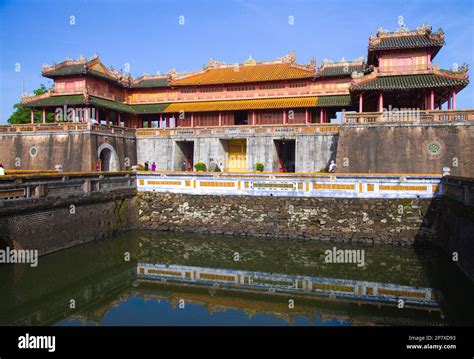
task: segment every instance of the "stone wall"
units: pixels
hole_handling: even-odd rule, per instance
[[[436,209],[435,201],[420,199],[407,200],[387,199],[353,199],[260,197],[191,195],[170,194],[151,192],[139,192],[137,198],[139,210],[139,224],[142,228],[158,230],[224,234],[308,240],[333,240],[346,242],[379,243],[408,245],[433,241],[435,234],[434,224]]]
[[[158,170],[179,170],[184,158],[177,143],[186,141],[194,143],[194,163],[204,162],[208,167],[211,159],[218,164],[222,163],[225,171],[227,168],[226,163],[228,155],[227,150],[227,141],[234,139],[246,139],[246,163],[247,171],[253,172],[255,163],[259,162],[264,163],[264,171],[278,172],[278,155],[275,140],[295,140],[295,168],[297,172],[319,172],[322,168],[327,168],[331,160],[335,160],[338,140],[338,134],[324,133],[297,135],[289,133],[282,135],[272,135],[242,136],[238,137],[225,135],[219,136],[169,136],[137,137],[137,161],[142,164],[146,161],[155,162]]]
[[[472,121],[447,124],[439,123],[397,124],[347,125],[341,126],[339,136],[339,143],[337,151],[337,160],[338,172],[402,173],[441,173],[443,167],[450,167],[452,175],[465,176],[474,176],[474,127]]]
[[[444,250],[449,257],[474,281],[474,179],[449,176],[443,177],[444,196],[441,200],[436,223],[437,231],[437,238],[435,243]]]
[[[17,249],[36,249],[42,255],[75,246],[84,243],[104,238],[122,231],[135,228],[137,215],[134,192],[129,190],[122,193],[118,192],[110,193],[87,198],[63,199],[47,199],[36,201],[32,204],[27,204],[19,206],[0,217],[0,246],[6,246]]]
[[[54,170],[56,165],[63,165],[63,171],[95,171],[99,147],[106,142],[116,151],[121,170],[125,170],[125,157],[129,159],[130,166],[136,163],[136,140],[132,137],[126,137],[115,134],[105,134],[86,132],[28,132],[22,132],[4,133],[0,134],[0,162],[6,169],[25,170]]]

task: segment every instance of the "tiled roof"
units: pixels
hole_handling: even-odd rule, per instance
[[[168,86],[168,82],[167,78],[162,77],[164,78],[160,78],[152,79],[154,78],[148,79],[143,79],[138,81],[140,82],[133,83],[132,82],[130,88],[149,88],[160,87],[164,87]]]
[[[90,96],[90,98],[87,104],[91,104],[96,105],[96,106],[113,110],[131,113],[134,113],[133,108],[127,104],[120,102],[118,102],[101,98],[93,96]]]
[[[166,108],[171,104],[169,103],[160,103],[156,104],[143,104],[131,105],[135,114],[142,114],[159,113],[163,113]]]
[[[366,69],[364,65],[352,65],[348,66],[346,65],[342,65],[340,66],[336,66],[324,67],[320,69],[316,76],[319,77],[323,77],[346,76],[351,76],[351,75],[354,71],[356,72],[360,72],[364,73]]]
[[[332,95],[328,96],[318,96],[318,98],[317,103],[318,107],[325,107],[338,106],[336,107],[343,106],[341,107],[347,106],[351,106],[352,104],[350,95]]]
[[[22,104],[22,106],[27,107],[50,107],[54,106],[73,105],[83,104],[85,100],[83,94],[77,95],[71,95],[55,96],[51,96],[34,101],[32,101]]]
[[[385,76],[380,76],[368,81],[350,87],[350,91],[365,90],[392,90],[428,88],[462,86],[466,86],[469,82],[467,78],[456,78],[430,73],[432,74],[417,74],[407,75]]]
[[[51,96],[34,101],[32,101],[22,104],[22,106],[27,107],[49,107],[79,105],[94,105],[100,107],[124,112],[133,113],[133,108],[126,104],[93,96],[90,96],[88,101],[86,101],[84,95],[80,94],[75,95],[67,95]]]
[[[375,45],[369,45],[369,51],[374,50],[385,50],[389,49],[410,48],[414,48],[436,46],[440,46],[444,45],[444,41],[432,39],[425,35],[411,35],[409,36],[405,36],[385,37],[380,39],[380,43]]]
[[[314,107],[317,105],[317,97],[313,96],[314,97],[299,97],[285,98],[263,99],[238,100],[216,101],[185,102],[179,103],[172,103],[163,111],[167,113],[192,112],[222,111],[253,109],[266,109],[289,108]]]
[[[170,85],[208,85],[217,84],[240,83],[244,83],[264,81],[287,80],[296,79],[308,79],[314,77],[314,72],[308,69],[302,68],[291,63],[279,63],[277,64],[271,64],[243,65],[234,67],[230,66],[222,68],[209,68],[200,73],[195,74],[179,79],[171,81]]]
[[[64,76],[73,75],[84,74],[85,72],[85,64],[76,64],[72,65],[66,65],[57,69],[51,71],[47,71],[43,74],[47,77],[53,78],[57,76]]]

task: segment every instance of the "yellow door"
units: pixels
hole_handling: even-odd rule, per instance
[[[230,172],[246,172],[246,140],[229,140],[228,143],[228,155],[229,153],[228,170]]]

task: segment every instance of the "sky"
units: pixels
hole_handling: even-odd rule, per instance
[[[294,50],[298,63],[308,63],[314,56],[319,66],[324,59],[339,60],[343,57],[350,60],[367,55],[368,36],[380,27],[394,32],[400,15],[409,29],[414,29],[424,23],[432,25],[434,31],[441,27],[445,32],[446,44],[433,61],[442,68],[450,69],[454,63],[474,65],[473,31],[474,27],[474,0],[443,1],[429,0],[318,1],[314,0],[179,0],[172,1],[118,0],[76,1],[60,0],[0,0],[0,123],[6,123],[22,93],[31,93],[42,84],[51,87],[52,81],[41,76],[42,65],[63,61],[67,56],[76,59],[82,54],[89,58],[97,52],[105,65],[120,69],[128,65],[133,78],[145,73],[165,73],[172,69],[182,72],[199,70],[211,58],[232,64],[245,61],[250,55],[258,61],[273,60]],[[457,108],[474,108],[474,84],[471,84],[457,95]]]

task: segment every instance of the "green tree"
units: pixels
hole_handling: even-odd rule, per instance
[[[8,120],[8,123],[13,124],[25,124],[30,123],[31,119],[31,109],[27,107],[23,107],[20,103],[16,103],[13,107],[15,110]],[[45,85],[41,84],[39,88],[34,91],[34,95],[40,95],[45,93],[49,90],[46,89]],[[34,118],[36,122],[42,122],[42,111],[35,111]],[[54,114],[49,112],[46,116],[46,122],[54,122]]]

